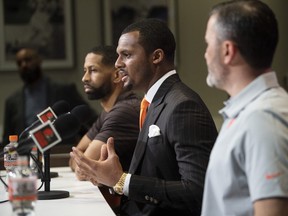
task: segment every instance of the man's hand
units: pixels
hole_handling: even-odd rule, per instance
[[[73,152],[70,153],[71,156],[75,161],[78,167],[78,171],[82,175],[87,177],[85,178],[93,183],[106,185],[110,187],[114,186],[118,181],[123,173],[123,170],[118,157],[115,151],[114,146],[114,140],[111,136],[105,145],[102,146],[100,159],[98,161],[90,159],[84,156],[84,154],[80,151],[77,148],[73,147]]]
[[[80,170],[82,169],[79,169],[79,168],[76,164],[75,168],[75,172],[77,179],[81,181],[86,181],[90,179]]]
[[[102,186],[102,185],[98,183],[96,179],[94,179],[91,177],[85,175],[85,171],[84,173],[75,163],[75,173],[78,180],[83,181],[89,181],[94,185],[100,187],[98,186]],[[104,148],[105,147],[101,148],[101,151],[103,151],[102,155],[100,151],[100,157],[99,161],[103,161],[103,160],[107,159],[108,156],[107,155],[106,147]]]

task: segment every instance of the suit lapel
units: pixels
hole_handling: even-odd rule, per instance
[[[144,155],[148,140],[149,127],[154,124],[156,124],[157,120],[159,117],[162,111],[165,107],[166,103],[164,99],[167,93],[171,87],[175,82],[180,81],[179,76],[175,74],[166,79],[162,84],[155,95],[151,104],[149,108],[141,131],[140,131],[136,146],[134,152],[129,171],[129,173],[134,174],[136,171]]]
[[[135,148],[134,152],[129,171],[129,173],[133,174],[135,173],[137,168],[142,160],[147,144],[148,140],[148,136],[149,130],[150,125],[155,124],[161,112],[165,106],[165,104],[160,104],[156,107],[153,106],[156,106],[152,103],[149,108],[146,118],[141,131],[140,131],[136,147]]]

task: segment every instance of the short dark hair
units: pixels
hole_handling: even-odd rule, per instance
[[[121,34],[124,35],[122,34],[128,33],[134,31],[139,31],[140,36],[139,37],[139,41],[140,45],[145,49],[146,54],[150,54],[156,50],[157,49],[162,49],[164,52],[166,59],[170,62],[174,62],[174,60],[176,45],[175,39],[173,34],[170,30],[165,22],[161,20],[153,18],[148,18],[150,19],[144,19],[137,22],[133,23],[124,29]]]
[[[219,40],[232,40],[237,46],[242,56],[250,66],[256,69],[262,69],[271,67],[278,40],[278,26],[276,18],[272,10],[264,3],[258,0],[233,0],[221,3],[213,7],[210,16],[216,15],[216,25],[215,25]]]
[[[94,47],[87,53],[92,53],[97,54],[102,56],[102,63],[107,66],[114,66],[116,61],[118,57],[118,55],[116,51],[116,47],[111,45],[101,45],[99,46]]]

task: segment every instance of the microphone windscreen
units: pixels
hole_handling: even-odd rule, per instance
[[[55,120],[54,125],[54,126],[56,130],[59,134],[62,139],[66,139],[76,135],[80,129],[80,123],[78,119],[73,115],[69,114],[71,113],[67,113],[60,116]]]
[[[71,114],[75,116],[79,121],[80,123],[84,123],[88,121],[91,117],[92,115],[92,111],[90,107],[86,105],[79,105],[77,106],[71,110]]]
[[[61,101],[58,101],[51,107],[55,114],[58,116],[63,114],[69,112],[70,108],[69,104],[65,101],[63,100],[59,100]]]

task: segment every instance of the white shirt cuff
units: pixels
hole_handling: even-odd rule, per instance
[[[127,175],[125,179],[123,190],[124,195],[127,196],[129,195],[129,186],[130,182],[131,174],[127,173]]]

